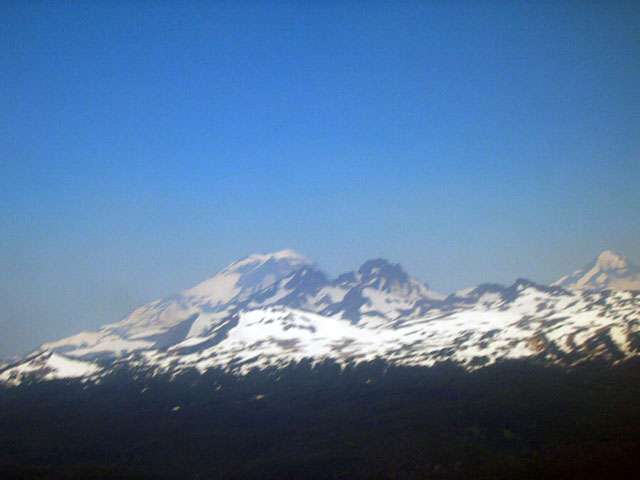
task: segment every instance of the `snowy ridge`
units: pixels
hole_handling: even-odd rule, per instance
[[[273,254],[249,256],[193,288],[135,310],[122,321],[47,344],[26,359],[0,369],[0,382],[15,384],[26,378],[95,378],[119,364],[173,373],[191,369],[203,371],[214,366],[242,374],[253,368],[284,365],[307,358],[317,360],[332,359],[340,363],[367,361],[379,357],[398,364],[431,365],[445,359],[472,369],[510,358],[527,358],[570,366],[595,358],[614,362],[640,353],[640,291],[567,289],[557,285],[543,286],[521,278],[509,287],[487,283],[446,297],[432,292],[427,285],[409,277],[400,266],[381,259],[367,261],[356,271],[343,274],[331,281],[312,261],[292,251],[286,250]],[[593,264],[601,268],[629,271],[630,265],[606,252]]]
[[[90,378],[99,373],[102,369],[97,365],[90,362],[81,361],[69,358],[59,354],[50,352],[45,352],[40,354],[32,355],[18,365],[10,366],[0,373],[0,382],[10,385],[16,385],[21,383],[24,378],[33,377],[44,380],[49,380],[63,378]]]
[[[493,309],[480,302],[470,308],[454,308],[445,315],[441,309],[434,309],[429,316],[404,323],[394,328],[375,328],[285,307],[272,307],[244,312],[234,319],[226,335],[219,342],[208,344],[204,341],[183,349],[183,345],[177,345],[168,351],[146,351],[141,365],[154,365],[162,370],[177,371],[188,368],[203,370],[212,367],[221,367],[242,373],[254,368],[283,365],[309,357],[320,360],[330,358],[340,363],[365,361],[381,357],[398,364],[429,365],[449,359],[472,369],[505,358],[543,357],[555,363],[574,364],[596,356],[611,360],[616,360],[636,353],[639,347],[634,344],[640,331],[640,295],[628,292],[619,292],[609,295],[594,294],[589,298],[570,293],[556,295],[527,286],[514,300],[500,300]],[[603,312],[608,312],[609,318],[603,321]],[[533,315],[540,305],[546,305]]]

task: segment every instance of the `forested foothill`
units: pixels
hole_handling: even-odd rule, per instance
[[[18,387],[0,387],[0,477],[32,479],[157,479],[531,479],[585,479],[640,478],[640,361],[633,359],[613,366],[594,362],[570,369],[532,364],[524,361],[508,361],[471,372],[446,362],[432,367],[391,367],[381,360],[342,367],[330,361],[314,365],[307,361],[281,369],[254,371],[242,377],[218,370],[186,372],[173,378],[142,371],[120,370],[92,384],[73,381],[32,382]]]

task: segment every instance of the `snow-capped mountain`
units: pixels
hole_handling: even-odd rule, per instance
[[[640,267],[634,265],[625,258],[611,251],[604,251],[595,259],[583,268],[561,278],[552,284],[552,285],[570,289],[580,289],[603,290],[607,289],[616,290],[640,290]]]
[[[296,271],[306,266],[310,267],[314,266],[314,262],[292,250],[287,249],[270,254],[254,254],[244,258],[228,266],[215,276],[181,293],[184,297],[207,304],[212,307],[228,303],[232,301],[240,301],[271,286]]]
[[[596,357],[614,361],[640,353],[640,291],[566,289],[559,286],[543,286],[521,279],[508,287],[488,283],[445,297],[430,290],[426,284],[408,276],[399,265],[380,259],[366,261],[358,270],[329,279],[314,262],[288,249],[270,254],[251,255],[227,267],[217,275],[185,291],[137,309],[121,321],[51,343],[0,371],[0,381],[16,384],[29,377],[48,379],[64,377],[93,378],[107,373],[118,364],[178,374],[182,370],[218,367],[241,373],[266,366],[283,366],[303,358],[332,359],[342,363],[382,358],[394,363],[427,365],[448,359],[473,369],[506,358],[529,358],[570,365]],[[600,265],[621,268],[608,251],[599,256]]]

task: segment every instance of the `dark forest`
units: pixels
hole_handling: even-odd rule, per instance
[[[123,369],[94,384],[69,381],[41,382],[0,390],[0,459],[3,478],[58,479],[62,478],[321,479],[526,478],[601,479],[638,477],[640,473],[640,361],[634,360],[613,367],[594,363],[570,370],[535,365],[521,361],[505,362],[469,373],[448,363],[430,367],[391,367],[380,360],[343,369],[329,362],[313,366],[305,362],[280,370],[255,371],[243,377],[217,371],[185,373],[173,379]]]

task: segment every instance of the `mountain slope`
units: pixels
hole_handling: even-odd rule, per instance
[[[408,277],[398,265],[392,265],[383,260],[367,262],[358,271],[342,275],[330,282],[324,273],[317,269],[313,262],[289,250],[266,255],[253,255],[231,265],[215,276],[190,289],[140,308],[121,321],[107,325],[95,332],[84,332],[62,340],[42,345],[42,349],[88,359],[113,358],[142,350],[166,348],[186,340],[211,337],[226,327],[233,316],[240,312],[274,306],[284,306],[317,313],[346,320],[350,322],[376,326],[403,318],[411,318],[411,311],[421,311],[425,305],[439,302],[444,297],[430,291],[426,285]]]

